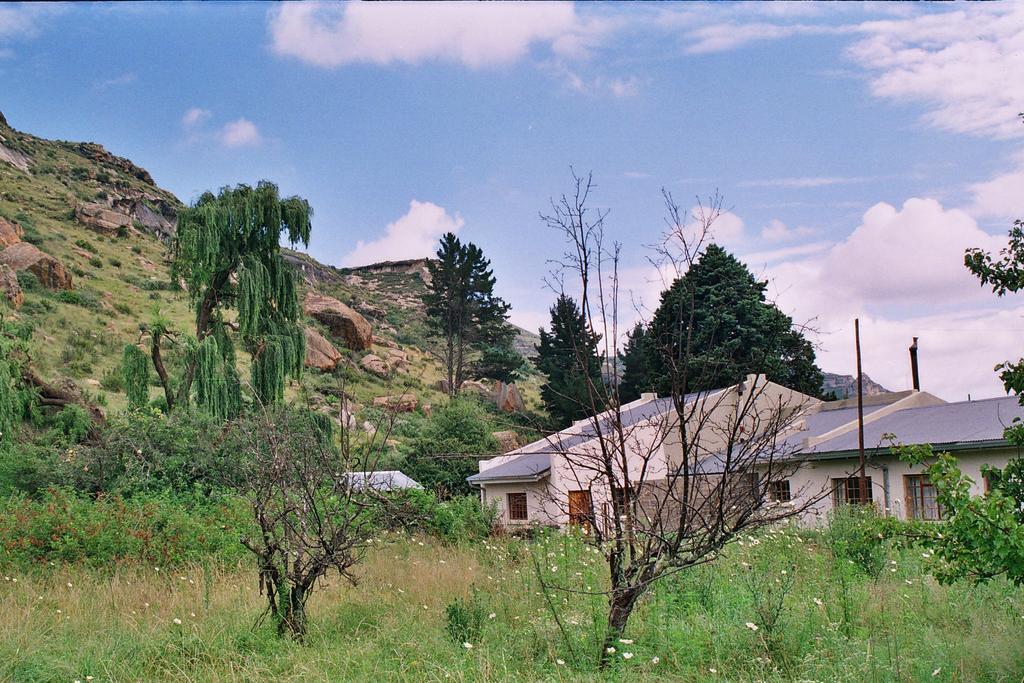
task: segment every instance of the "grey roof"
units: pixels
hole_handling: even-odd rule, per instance
[[[561,453],[595,438],[596,432],[592,419],[587,419],[586,423],[575,429],[571,427],[509,452],[509,455],[521,453]],[[622,406],[621,415],[621,423],[623,427],[629,427],[670,412],[674,409],[673,401],[669,396],[641,402],[637,401]],[[724,390],[716,389],[702,392],[694,392],[684,396],[684,405],[702,397],[710,397]],[[612,426],[612,417],[600,418],[605,426]]]
[[[362,488],[368,485],[373,489],[379,491],[388,491],[410,489],[423,489],[420,484],[400,471],[394,470],[390,471],[352,472],[346,473],[352,486],[357,489]]]
[[[894,434],[898,442],[906,444],[927,444],[947,446],[955,444],[979,445],[983,442],[1003,442],[1003,431],[1016,417],[1024,418],[1024,409],[1019,403],[1017,395],[990,399],[943,404],[932,406],[899,410],[864,425],[864,439],[866,448],[888,447],[888,441],[882,437],[887,434]],[[817,454],[856,450],[858,446],[858,435],[855,429],[811,447],[808,452]]]
[[[509,452],[505,455],[519,456],[469,477],[467,481],[474,484],[492,481],[536,481],[545,476],[550,468],[550,455],[563,453],[596,437],[593,421],[589,420],[576,429],[569,428]],[[627,403],[621,410],[621,422],[625,428],[673,411],[674,406],[671,397]],[[716,389],[702,392],[694,392],[684,396],[684,405],[703,397],[713,396],[724,389]],[[611,424],[611,417],[603,419],[606,423]]]
[[[857,407],[852,407],[829,410],[823,410],[806,416],[800,419],[804,422],[804,429],[787,436],[779,446],[779,451],[784,453],[793,451],[801,448],[805,438],[821,436],[833,430],[857,419]],[[864,406],[864,413],[865,417],[876,411],[885,407],[889,404]]]
[[[492,481],[536,481],[543,477],[550,469],[550,457],[548,453],[533,453],[520,455],[506,462],[466,478],[471,483],[478,483]]]

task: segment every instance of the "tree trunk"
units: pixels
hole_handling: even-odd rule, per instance
[[[628,588],[613,592],[609,599],[609,610],[606,634],[602,644],[598,662],[601,669],[606,668],[613,655],[607,651],[610,647],[618,648],[618,639],[623,635],[629,618],[642,592],[640,588]]]
[[[295,641],[303,642],[307,629],[307,621],[305,609],[305,598],[306,592],[305,588],[293,585],[287,593],[287,598],[279,606],[280,612],[278,622],[278,634],[282,636],[288,633]]]
[[[161,344],[162,332],[155,329],[152,335],[151,356],[154,367],[157,373],[164,391],[167,404],[167,410],[169,414],[172,411],[175,403],[173,390],[171,386],[169,377],[162,359]]]

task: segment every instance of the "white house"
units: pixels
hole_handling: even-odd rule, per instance
[[[468,478],[469,482],[480,487],[481,502],[498,508],[500,523],[506,527],[537,525],[562,527],[591,520],[599,524],[606,522],[610,512],[612,492],[601,454],[601,446],[608,447],[613,441],[616,452],[615,481],[647,486],[665,481],[668,472],[677,470],[683,450],[679,438],[679,411],[671,398],[659,398],[653,394],[644,394],[641,398],[621,407],[618,420],[610,411],[592,419],[580,420],[568,428],[505,454],[479,462],[479,473]],[[691,458],[695,460],[718,452],[728,437],[720,428],[731,423],[739,405],[754,392],[759,409],[765,411],[782,409],[789,414],[797,414],[820,401],[768,381],[762,376],[750,375],[745,381],[730,387],[690,394],[682,398],[682,411],[689,429],[700,434],[687,440]],[[758,413],[745,404],[745,410],[751,415]],[[621,432],[610,436],[607,432],[621,428]],[[605,434],[598,438],[597,424]]]
[[[763,376],[749,376],[745,382],[725,388],[688,395],[682,400],[688,430],[701,432],[688,438],[691,453],[701,464],[703,474],[712,474],[728,437],[720,433],[725,425],[737,426],[732,417],[747,390],[756,385],[758,407],[787,416],[778,445],[773,445],[772,499],[807,508],[800,521],[805,524],[818,524],[834,506],[859,500],[858,418],[855,399],[825,402],[766,381]],[[965,473],[974,480],[973,493],[986,491],[980,468],[985,464],[1002,467],[1020,452],[1003,439],[1003,429],[1024,412],[1016,397],[949,403],[927,392],[913,390],[868,396],[864,400],[864,434],[868,499],[880,509],[899,518],[939,519],[934,489],[918,467],[912,467],[890,454],[891,443],[932,444],[936,450],[956,454]],[[496,505],[501,525],[513,528],[532,524],[563,527],[591,519],[600,524],[607,522],[612,494],[601,466],[600,445],[593,420],[582,420],[566,429],[501,456],[480,461],[480,472],[467,480],[480,487],[481,502]],[[658,485],[681,461],[677,411],[672,399],[649,394],[621,407],[621,421],[612,420],[609,413],[597,417],[603,431],[621,424],[627,472],[615,472],[616,480]],[[751,474],[766,475],[762,466],[754,465]]]
[[[948,403],[924,392],[909,391],[865,397],[864,420],[865,470],[868,500],[885,513],[901,519],[938,520],[941,516],[934,490],[921,468],[912,466],[891,455],[891,443],[931,444],[936,452],[949,452],[957,457],[961,470],[973,480],[971,494],[982,495],[987,489],[981,470],[983,464],[1003,468],[1011,458],[1021,456],[1020,450],[1003,439],[1004,429],[1016,418],[1024,418],[1024,411],[1016,396]],[[843,503],[860,501],[857,409],[855,399],[825,403],[809,410],[799,429],[787,438],[800,446],[793,457],[800,463],[789,479],[780,483],[777,498],[802,506],[809,499],[818,499],[807,511],[802,521],[808,524],[820,523],[830,510]]]

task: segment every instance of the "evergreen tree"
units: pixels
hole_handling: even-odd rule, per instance
[[[793,325],[791,318],[765,299],[766,282],[758,282],[744,264],[720,247],[712,243],[689,270],[664,292],[647,334],[647,359],[652,384],[659,393],[700,391],[739,383],[747,374],[763,373],[772,381],[813,396],[821,395],[822,373],[816,365],[813,347]]]
[[[161,341],[173,335],[160,320],[152,328],[152,360],[163,385],[169,410],[177,403],[187,403],[194,394],[195,402],[218,417],[231,417],[241,410],[241,383],[237,373],[235,344],[231,332],[236,332],[244,350],[251,355],[251,382],[256,399],[264,403],[278,403],[282,398],[286,376],[300,377],[305,351],[294,271],[280,256],[282,232],[290,244],[309,244],[311,209],[306,201],[298,197],[281,198],[275,184],[263,180],[255,187],[244,185],[222,189],[217,195],[207,192],[194,204],[180,212],[173,247],[172,277],[185,283],[196,315],[195,338],[182,340],[190,356],[176,392],[163,363]],[[237,322],[226,321],[225,314],[230,309],[237,310]]]
[[[489,345],[499,344],[510,335],[510,328],[507,321],[509,305],[494,294],[495,279],[488,260],[477,246],[471,243],[464,244],[451,232],[442,237],[436,260],[428,263],[430,278],[429,290],[424,299],[432,325],[442,340],[441,359],[445,367],[449,395],[454,396],[466,379],[473,360]]]
[[[620,382],[618,388],[618,397],[621,405],[638,399],[642,393],[652,391],[653,387],[648,366],[647,351],[645,347],[645,329],[642,323],[637,323],[633,329],[627,335],[627,339],[622,351],[619,355],[620,371]]]
[[[601,374],[602,360],[598,352],[599,335],[589,331],[584,318],[575,300],[564,294],[559,296],[551,310],[551,332],[541,329],[536,362],[538,369],[547,376],[547,381],[541,388],[542,399],[549,414],[558,426],[564,427],[573,422],[590,416],[592,406],[606,404]]]
[[[495,379],[507,383],[515,382],[519,378],[525,362],[523,356],[512,346],[511,341],[487,346],[482,351],[480,357],[474,368],[474,376],[478,378],[486,378]]]

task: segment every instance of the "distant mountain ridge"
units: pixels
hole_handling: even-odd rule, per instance
[[[851,398],[857,396],[857,386],[856,377],[852,375],[844,375],[825,372],[823,376],[822,394],[826,396],[833,392],[837,400]],[[868,396],[890,392],[889,390],[871,379],[865,372],[863,378],[863,395]]]

